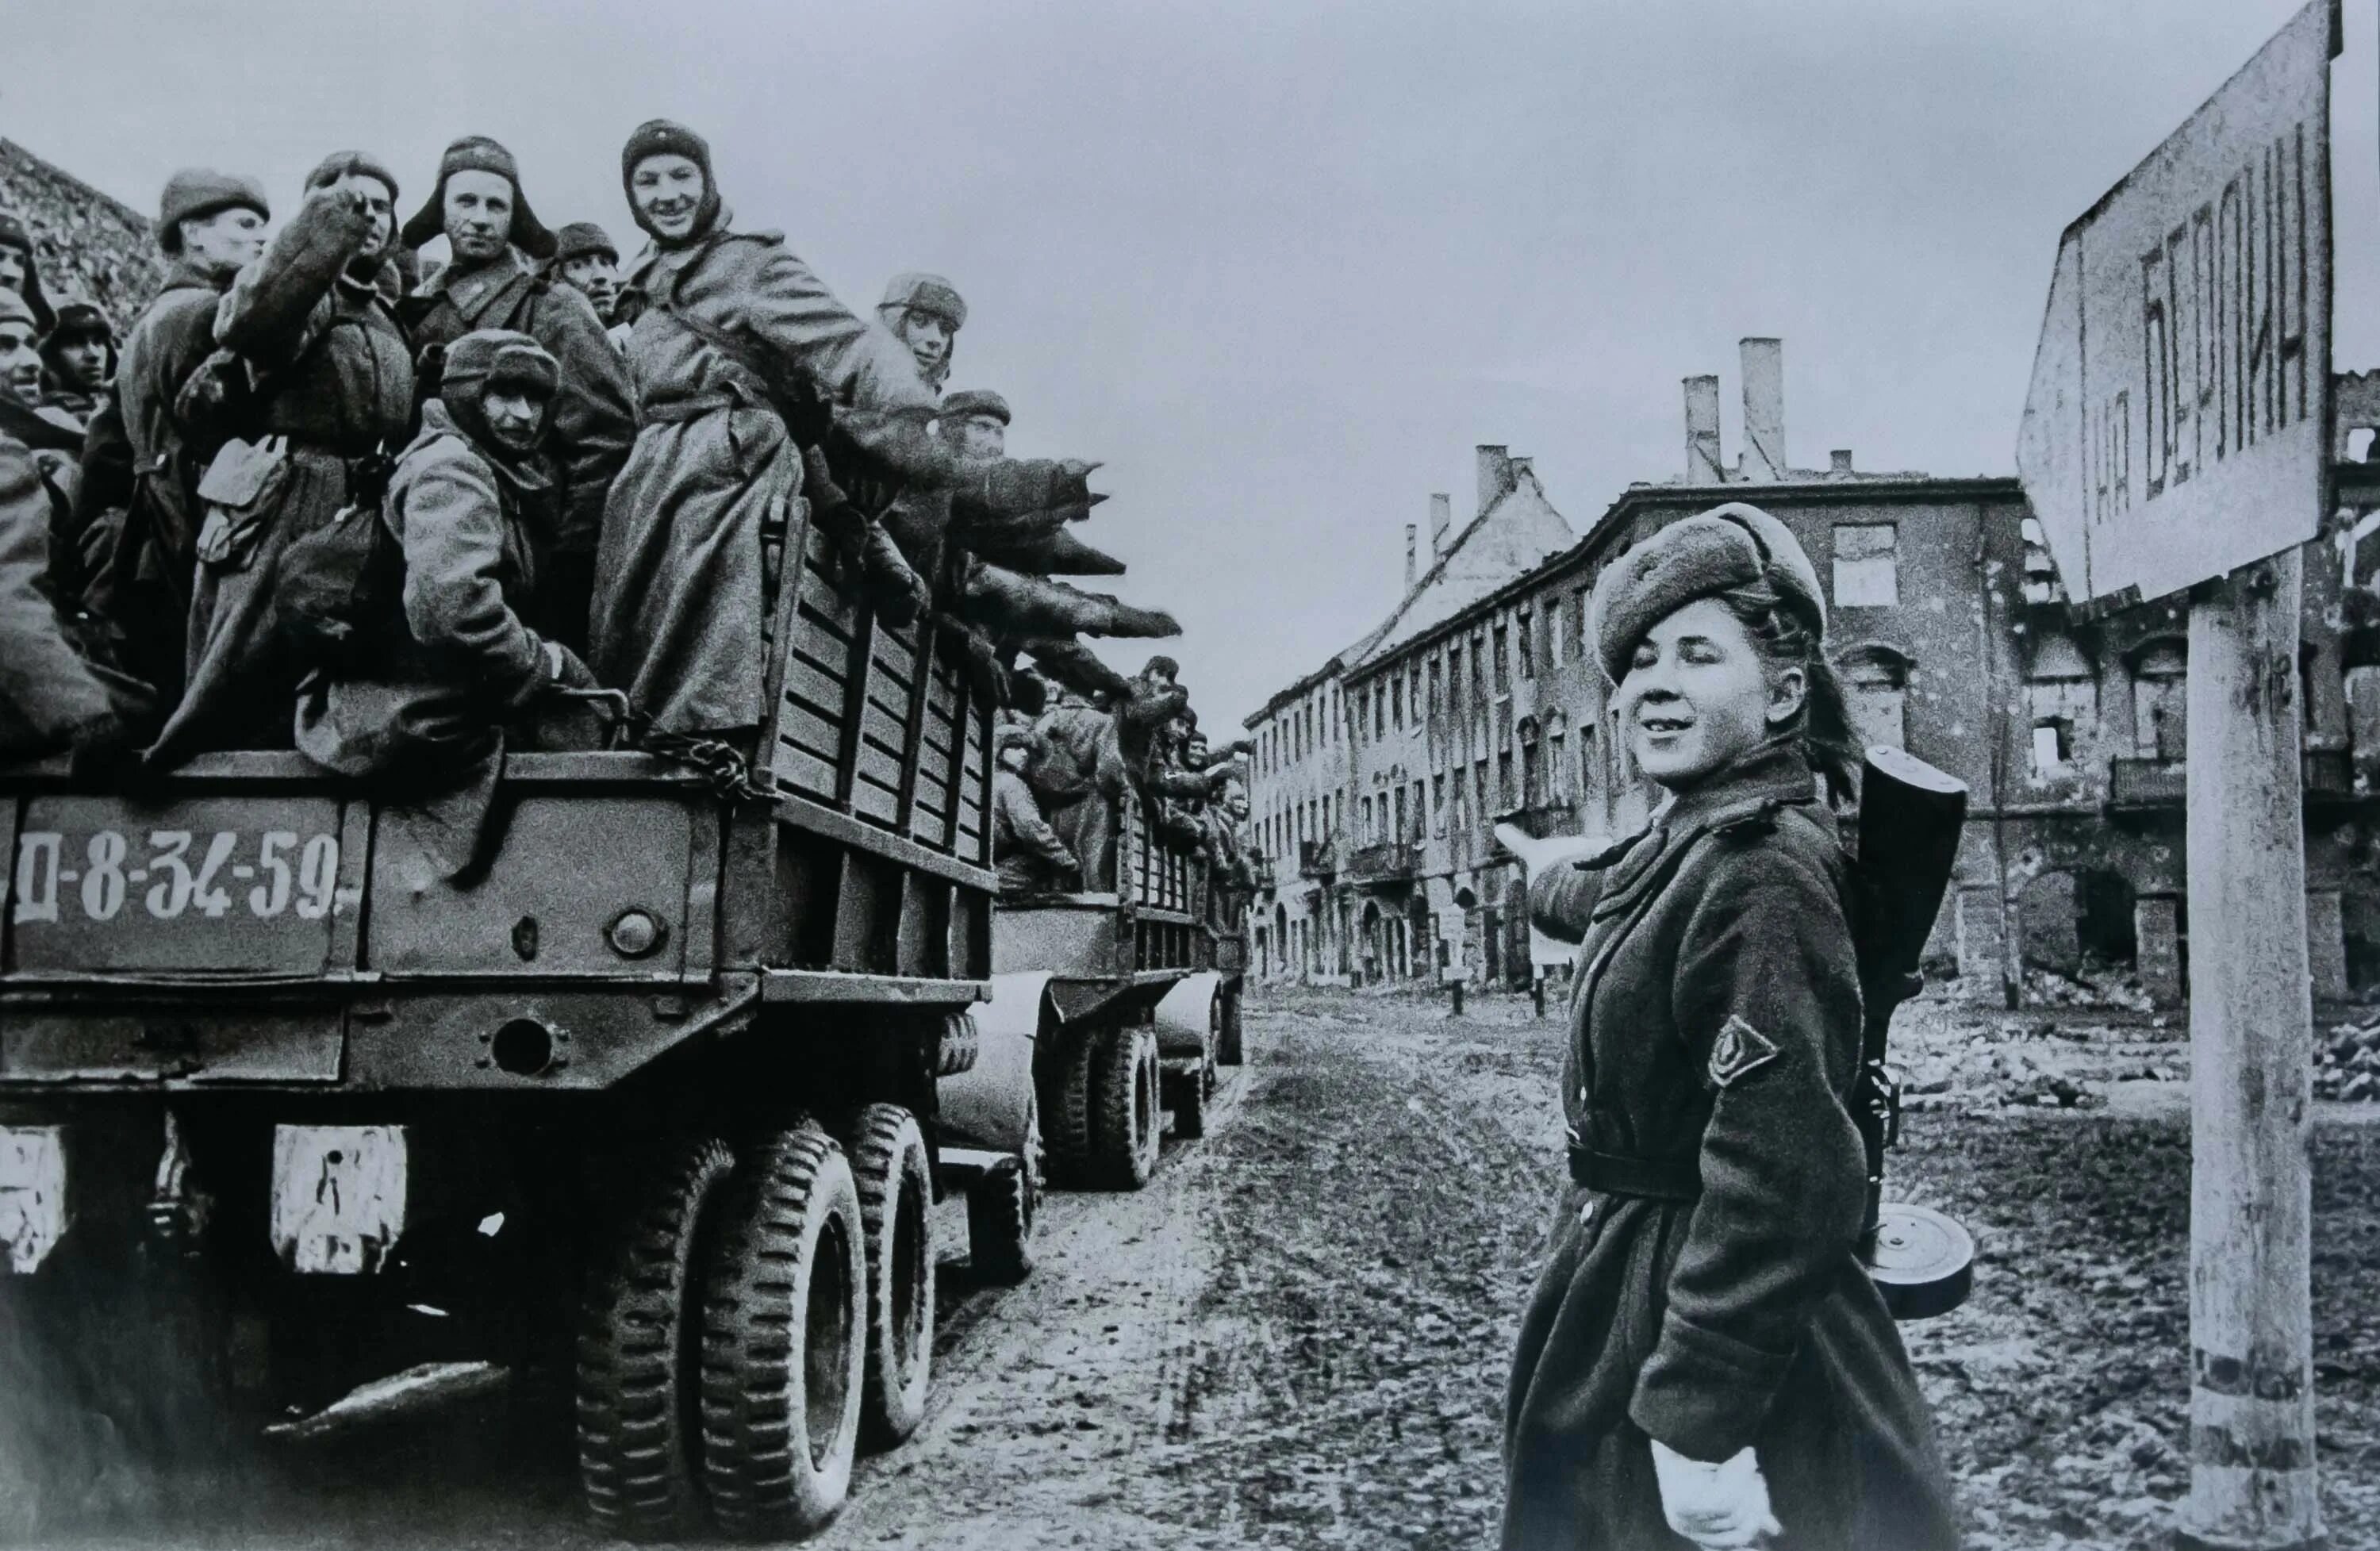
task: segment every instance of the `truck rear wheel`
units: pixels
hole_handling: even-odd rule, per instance
[[[700,1427],[696,1398],[700,1327],[696,1311],[704,1218],[730,1176],[734,1157],[722,1142],[704,1137],[685,1143],[662,1161],[643,1199],[592,1276],[582,1307],[577,1347],[577,1426],[581,1485],[589,1511],[607,1531],[631,1539],[679,1538],[701,1530],[702,1506],[698,1474]]]
[[[1197,1070],[1177,1076],[1172,1108],[1175,1134],[1185,1141],[1204,1138],[1208,1103],[1217,1087],[1217,1053],[1224,1020],[1225,993],[1219,989],[1209,1000],[1208,1029]]]
[[[852,1162],[864,1235],[867,1278],[868,1350],[862,1403],[863,1437],[871,1448],[888,1448],[907,1438],[922,1419],[929,1392],[935,1319],[936,1257],[930,1231],[931,1169],[923,1133],[913,1113],[898,1105],[876,1104],[862,1110],[854,1123]]]
[[[1155,1169],[1161,1140],[1163,1116],[1160,1105],[1161,1065],[1155,1029],[1144,1024],[1114,1026],[1102,1030],[1094,1043],[1092,1079],[1096,1165],[1100,1182],[1110,1189],[1130,1191],[1144,1187]]]
[[[1094,1182],[1096,1139],[1094,1084],[1099,1055],[1104,1040],[1104,1030],[1075,1030],[1061,1032],[1055,1075],[1048,1093],[1052,1102],[1041,1111],[1051,1118],[1046,1139],[1048,1169],[1051,1181],[1070,1187],[1082,1188]]]
[[[970,1264],[979,1281],[1011,1286],[1025,1279],[1032,1268],[1031,1240],[1042,1189],[1043,1153],[1038,1102],[1028,1099],[1025,1141],[1020,1156],[1010,1165],[996,1169],[969,1191],[967,1199]]]
[[[841,1149],[824,1133],[806,1127],[774,1133],[758,1146],[732,1181],[712,1239],[704,1281],[704,1327],[701,1363],[702,1473],[716,1521],[728,1533],[749,1538],[795,1538],[820,1528],[838,1511],[848,1491],[859,1426],[867,1344],[864,1232],[853,1174]]]
[[[1221,993],[1223,1004],[1222,1024],[1217,1044],[1216,1060],[1220,1065],[1236,1067],[1244,1063],[1242,1019],[1242,989],[1234,984]]]

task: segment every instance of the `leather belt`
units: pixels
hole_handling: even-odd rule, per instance
[[[1572,1139],[1567,1148],[1569,1170],[1574,1184],[1607,1194],[1689,1204],[1698,1199],[1703,1191],[1697,1163],[1691,1161],[1655,1160],[1600,1152]]]
[[[680,423],[696,419],[715,412],[751,405],[754,401],[748,394],[735,389],[722,389],[690,395],[679,399],[644,406],[641,418],[648,422]]]

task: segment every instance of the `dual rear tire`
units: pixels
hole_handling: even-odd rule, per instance
[[[791,1539],[815,1532],[842,1507],[861,1438],[885,1446],[907,1436],[922,1417],[929,1378],[934,1290],[929,1157],[916,1118],[899,1106],[869,1106],[854,1120],[851,1153],[810,1123],[766,1134],[737,1155],[716,1138],[686,1140],[666,1153],[610,1254],[589,1281],[578,1334],[577,1434],[582,1488],[591,1512],[606,1531],[635,1540],[699,1537],[709,1523],[735,1537]]]

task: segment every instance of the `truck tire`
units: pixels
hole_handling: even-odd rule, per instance
[[[577,1339],[577,1430],[581,1489],[592,1516],[611,1533],[636,1539],[683,1538],[702,1530],[703,1506],[698,1466],[700,1434],[697,1392],[700,1339],[698,1249],[709,1214],[732,1173],[733,1156],[722,1142],[704,1137],[683,1143],[653,1175],[644,1197],[589,1279]]]
[[[1182,1140],[1198,1140],[1205,1136],[1208,1102],[1217,1087],[1217,1053],[1224,1014],[1225,993],[1219,989],[1209,1000],[1208,1028],[1197,1070],[1177,1076],[1172,1107],[1174,1133]]]
[[[1222,1025],[1217,1045],[1216,1059],[1220,1065],[1237,1067],[1244,1063],[1242,1019],[1242,988],[1232,984],[1222,992],[1224,1006]]]
[[[1094,1183],[1096,1142],[1094,1074],[1104,1036],[1103,1030],[1066,1030],[1057,1036],[1062,1042],[1047,1104],[1038,1109],[1051,1118],[1045,1138],[1048,1175],[1052,1181],[1072,1188],[1085,1188]]]
[[[1042,1191],[1043,1150],[1038,1102],[1028,1099],[1026,1137],[1022,1152],[1010,1167],[997,1169],[967,1193],[970,1265],[978,1280],[996,1285],[1014,1285],[1024,1280],[1033,1268],[1031,1241]]]
[[[1160,1105],[1161,1065],[1156,1031],[1144,1024],[1104,1028],[1093,1043],[1092,1084],[1095,1160],[1099,1181],[1111,1190],[1132,1191],[1143,1188],[1154,1171],[1160,1145],[1163,1113]]]
[[[935,1326],[936,1257],[930,1227],[932,1187],[930,1162],[922,1131],[914,1114],[900,1105],[876,1104],[862,1109],[854,1122],[851,1157],[863,1228],[867,1273],[868,1350],[862,1400],[862,1441],[873,1449],[892,1447],[910,1436],[923,1417],[929,1391]]]
[[[701,1368],[702,1473],[715,1520],[727,1533],[745,1538],[794,1539],[815,1531],[833,1517],[847,1495],[856,1447],[867,1351],[863,1230],[855,1181],[843,1151],[823,1132],[805,1127],[773,1133],[750,1151],[722,1201],[705,1270]]]

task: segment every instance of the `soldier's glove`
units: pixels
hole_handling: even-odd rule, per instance
[[[1752,1448],[1746,1447],[1724,1461],[1705,1462],[1679,1454],[1656,1439],[1650,1445],[1665,1517],[1672,1531],[1707,1551],[1732,1551],[1759,1545],[1767,1537],[1784,1533],[1772,1512],[1767,1489]]]

